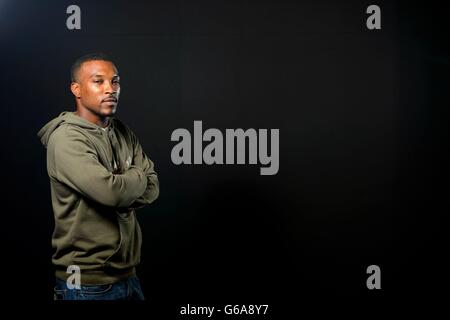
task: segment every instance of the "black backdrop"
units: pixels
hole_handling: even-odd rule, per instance
[[[117,115],[135,131],[148,155],[155,162],[161,185],[160,199],[137,213],[144,235],[142,262],[138,270],[149,303],[171,305],[165,312],[175,316],[180,305],[270,303],[276,310],[297,306],[308,301],[334,299],[374,301],[409,296],[427,296],[440,288],[445,270],[443,217],[448,213],[447,193],[449,72],[447,33],[443,6],[395,1],[376,1],[382,12],[382,30],[371,31],[366,28],[366,8],[372,1],[232,1],[223,3],[207,1],[114,2],[60,1],[56,2],[2,1],[0,8],[0,73],[3,187],[2,226],[2,266],[7,270],[2,280],[14,298],[52,303],[53,276],[50,241],[53,225],[49,184],[45,164],[45,151],[35,133],[49,120],[65,110],[75,110],[69,87],[69,67],[82,54],[100,51],[109,54],[115,61],[121,75],[122,92]],[[260,176],[259,165],[173,165],[170,158],[172,131],[179,127],[193,131],[193,120],[202,120],[205,128],[278,128],[280,132],[280,170],[276,176]],[[67,5],[76,4],[81,8],[82,30],[70,31],[65,27]],[[372,264],[380,265],[382,290],[370,292],[366,287],[366,267]]]

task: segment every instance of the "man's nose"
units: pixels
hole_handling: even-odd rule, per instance
[[[108,81],[107,80],[104,88],[105,89],[105,93],[116,93],[117,90],[115,90],[113,84],[110,82]]]

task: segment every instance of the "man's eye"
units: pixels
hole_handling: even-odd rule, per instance
[[[98,83],[102,82],[100,81],[102,80],[96,80],[93,82]]]

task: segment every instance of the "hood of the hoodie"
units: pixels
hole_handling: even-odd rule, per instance
[[[65,123],[78,126],[88,130],[98,131],[101,127],[77,115],[73,112],[68,111],[64,111],[57,117],[53,119],[46,124],[41,128],[37,134],[41,141],[44,146],[47,147],[48,142],[51,135],[59,126]],[[115,118],[111,117],[108,126],[112,126],[112,124],[114,119]]]

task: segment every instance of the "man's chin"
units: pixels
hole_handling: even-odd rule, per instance
[[[114,116],[116,113],[116,107],[112,107],[114,108],[104,108],[101,113],[103,117],[107,117]]]

